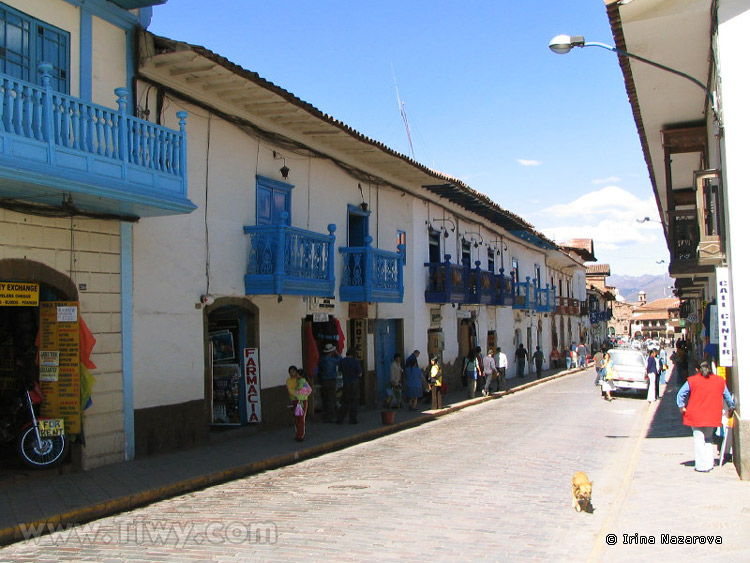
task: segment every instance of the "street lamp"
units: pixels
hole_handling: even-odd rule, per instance
[[[647,216],[642,219],[636,219],[636,222],[643,224],[643,223],[650,222],[661,224],[663,224],[662,222],[651,218]]]
[[[610,51],[622,56],[629,57],[660,69],[680,76],[690,81],[702,89],[707,96],[716,119],[720,123],[718,108],[715,95],[709,90],[707,86],[697,79],[685,73],[635,54],[628,52],[606,44],[597,42],[586,42],[583,36],[556,35],[549,43],[549,48],[555,53],[560,55],[569,53],[575,47],[599,47]]]

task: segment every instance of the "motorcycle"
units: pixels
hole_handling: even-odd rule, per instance
[[[36,415],[35,408],[43,402],[44,397],[37,383],[36,384],[30,387],[25,385],[19,393],[12,396],[0,414],[0,442],[11,443],[16,440],[16,452],[25,465],[34,468],[50,468],[56,466],[64,460],[69,448],[69,441],[65,435],[64,420],[55,418],[41,418]]]

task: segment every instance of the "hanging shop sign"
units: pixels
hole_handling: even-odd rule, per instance
[[[367,319],[369,316],[369,303],[365,302],[349,302],[349,319]]]
[[[259,368],[259,348],[245,348],[243,352],[247,415],[247,421],[253,423],[261,422],[261,376]]]
[[[309,297],[307,299],[308,308],[308,312],[312,313],[315,312],[333,312],[335,308],[335,298]]]
[[[729,367],[733,365],[732,332],[732,324],[731,293],[730,295],[728,267],[717,267],[716,272],[717,294],[718,326],[719,336],[719,366]]]
[[[6,282],[4,281],[0,283],[0,306],[39,306],[39,284],[33,283]]]
[[[45,398],[40,411],[41,417],[64,418],[66,432],[78,435],[81,431],[80,368],[80,347],[78,302],[41,302],[40,307],[40,339],[39,346],[40,368],[40,384]]]

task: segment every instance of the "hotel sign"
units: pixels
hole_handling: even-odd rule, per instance
[[[719,345],[719,365],[725,367],[733,366],[732,329],[733,318],[732,320],[731,296],[729,284],[728,267],[716,267],[717,296],[718,327]]]

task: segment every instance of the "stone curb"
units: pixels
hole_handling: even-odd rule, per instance
[[[477,404],[496,399],[581,371],[586,368],[576,368],[531,381],[510,389],[471,399],[465,400],[436,411],[429,410],[414,418],[388,425],[285,454],[246,464],[242,464],[230,469],[207,474],[168,485],[113,499],[30,522],[20,523],[8,528],[0,529],[0,546],[28,539],[24,536],[24,530],[45,529],[45,534],[59,526],[63,529],[67,525],[84,523],[130,510],[183,494],[199,490],[269,470],[275,469],[372,440],[432,421],[438,418]]]

